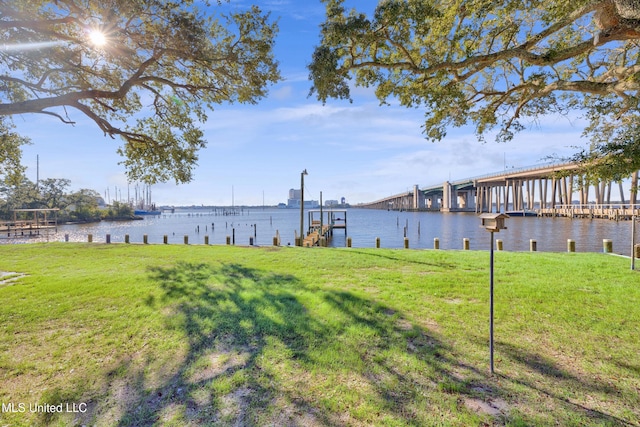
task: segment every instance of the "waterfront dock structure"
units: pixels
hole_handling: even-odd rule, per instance
[[[495,212],[508,212],[535,213],[542,216],[556,216],[619,219],[629,219],[634,215],[640,215],[640,208],[637,204],[637,194],[631,191],[626,199],[622,184],[602,181],[590,184],[580,170],[580,165],[576,163],[560,163],[540,165],[517,169],[510,169],[487,175],[423,187],[414,186],[413,191],[397,194],[374,202],[358,205],[356,207],[389,210],[459,212],[473,212],[477,214]],[[619,201],[612,201],[612,189],[616,184],[619,188]],[[631,177],[631,188],[638,188],[638,170]],[[573,197],[574,193],[578,193],[578,204],[574,204]],[[595,201],[589,202],[590,193],[595,196]]]
[[[54,229],[57,231],[57,213],[60,209],[54,208],[52,209],[17,209],[13,210],[13,221],[6,221],[0,222],[0,236],[9,238],[14,237],[40,237],[42,231]],[[47,219],[48,213],[54,213],[54,219]],[[32,215],[28,214],[33,214],[33,218],[21,219],[23,213],[28,217]]]
[[[320,245],[324,242],[328,241],[333,235],[333,229],[344,229],[346,236],[347,228],[347,210],[340,210],[330,209],[326,210],[318,209],[308,210],[308,228],[307,235],[304,239],[302,245],[304,247]]]

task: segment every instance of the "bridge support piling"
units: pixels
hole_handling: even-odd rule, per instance
[[[573,193],[576,189],[582,206],[590,205],[589,196],[595,197],[595,207],[587,213],[595,217],[613,217],[612,208],[605,208],[605,204],[611,204],[613,183],[602,181],[589,184],[580,170],[580,165],[575,163],[563,163],[503,171],[483,177],[444,183],[421,189],[416,184],[410,191],[358,206],[368,208],[390,210],[438,210],[445,212],[465,210],[478,213],[508,211],[540,210],[541,215],[563,216],[576,215],[580,217],[587,217],[586,209],[573,204]],[[636,191],[631,191],[629,197],[625,198],[624,189],[619,183],[620,204],[636,205],[638,197]],[[639,170],[630,175],[632,190],[638,187]],[[619,212],[620,216],[626,216],[626,212]],[[565,176],[558,176],[559,171]]]

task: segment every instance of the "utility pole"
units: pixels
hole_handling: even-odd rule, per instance
[[[303,229],[304,225],[304,176],[309,174],[305,168],[301,173],[300,206],[300,227],[299,246],[302,246],[304,238],[304,233]]]

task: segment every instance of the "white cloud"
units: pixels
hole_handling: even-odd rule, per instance
[[[271,90],[269,96],[272,100],[273,99],[280,101],[286,100],[291,98],[294,90],[292,86],[288,85],[284,86],[282,86]]]

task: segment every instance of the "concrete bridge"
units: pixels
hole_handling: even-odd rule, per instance
[[[356,205],[361,208],[392,210],[427,210],[446,212],[473,212],[477,213],[494,212],[534,212],[545,215],[549,210],[554,211],[576,205],[573,200],[574,191],[578,193],[578,206],[586,206],[595,204],[589,200],[590,195],[597,206],[601,207],[612,204],[612,188],[618,185],[619,197],[615,203],[635,206],[637,201],[637,193],[629,192],[627,198],[622,184],[602,181],[589,184],[577,163],[555,163],[501,171],[491,174],[428,186],[421,188],[416,184],[412,191],[394,195],[369,203]],[[638,188],[638,171],[631,176],[631,188]]]

